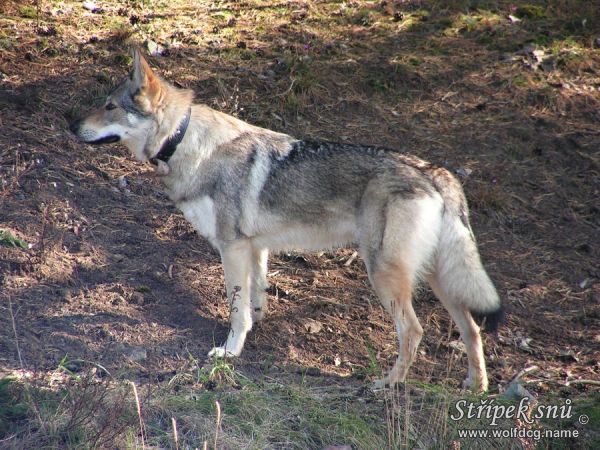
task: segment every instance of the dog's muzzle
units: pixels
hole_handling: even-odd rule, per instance
[[[102,137],[103,138],[89,140],[85,135],[80,133],[81,128],[82,120],[78,120],[70,124],[69,128],[72,133],[85,142],[89,144],[97,145],[111,143],[120,142],[120,136],[116,135],[110,135]]]

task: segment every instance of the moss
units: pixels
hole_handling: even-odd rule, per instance
[[[132,64],[133,60],[131,56],[126,54],[118,54],[114,56],[114,62],[117,64],[121,66],[128,67]]]
[[[535,5],[525,4],[526,5],[519,6],[516,11],[516,16],[521,18],[534,19],[538,19],[545,18],[546,16],[543,8],[539,6]]]
[[[25,18],[33,19],[37,18],[38,14],[36,9],[33,7],[28,5],[24,5],[19,8],[19,15]]]

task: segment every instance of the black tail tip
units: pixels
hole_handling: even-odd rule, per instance
[[[81,124],[81,120],[77,120],[73,122],[72,122],[69,127],[70,131],[74,134],[77,134],[80,128]]]
[[[475,317],[476,322],[480,324],[485,332],[495,334],[497,334],[499,328],[504,322],[506,318],[506,311],[502,305],[496,310],[491,312],[483,313],[476,312],[472,312],[474,319]]]

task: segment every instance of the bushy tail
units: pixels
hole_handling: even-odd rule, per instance
[[[470,226],[468,216],[468,208],[460,183],[448,172],[442,169],[438,169],[434,180],[439,191],[444,199],[445,207],[441,234],[438,245],[435,267],[437,281],[451,302],[459,304],[467,309],[477,318],[481,318],[486,331],[495,332],[504,318],[503,306],[496,290],[481,262],[475,239]]]

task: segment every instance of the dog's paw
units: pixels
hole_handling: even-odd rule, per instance
[[[225,347],[223,346],[218,346],[220,347],[215,347],[208,353],[208,357],[211,358],[226,358],[239,356],[239,354],[236,354]]]
[[[487,379],[482,381],[474,381],[469,377],[463,381],[462,385],[463,389],[471,391],[475,393],[485,393],[488,389],[488,384]]]

